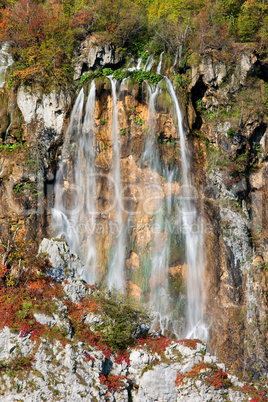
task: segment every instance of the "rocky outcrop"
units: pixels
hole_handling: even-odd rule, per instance
[[[246,396],[242,388],[244,384],[239,382],[235,376],[227,375],[240,390],[235,391],[231,389],[217,390],[213,387],[206,384],[201,374],[192,379],[187,377],[187,373],[196,365],[207,360],[211,360],[210,355],[204,352],[205,348],[194,350],[172,342],[165,352],[166,358],[170,363],[161,363],[161,357],[143,349],[133,350],[130,354],[129,363],[115,363],[116,358],[112,356],[107,360],[102,352],[90,347],[82,342],[75,346],[71,342],[63,348],[60,342],[56,341],[52,347],[44,338],[37,348],[30,339],[30,335],[19,337],[11,334],[7,328],[0,334],[0,350],[5,351],[1,356],[5,355],[6,363],[11,359],[27,357],[35,350],[32,368],[20,373],[20,378],[13,378],[3,372],[0,374],[2,383],[0,401],[12,401],[19,396],[23,401],[31,402],[43,399],[63,401],[129,401],[130,396],[134,402],[143,401],[194,401],[198,402],[211,401],[223,401],[223,395],[233,401],[244,401]],[[179,386],[175,384],[178,372],[183,373],[186,379],[183,385]],[[105,383],[105,377],[116,378],[118,384],[114,383],[114,388],[108,387]],[[202,371],[209,373],[209,366]]]
[[[33,129],[38,136],[42,132],[41,140],[45,149],[49,149],[52,145],[52,143],[57,141],[60,135],[63,135],[64,123],[67,112],[70,106],[71,100],[70,96],[64,91],[57,92],[55,90],[47,94],[41,94],[40,90],[24,87],[19,87],[17,94],[17,104],[22,114],[24,125],[24,140],[26,140],[33,135]]]
[[[82,263],[76,254],[70,254],[70,248],[65,241],[43,239],[39,247],[39,254],[46,256],[49,260],[51,264],[51,268],[48,274],[59,283],[68,278],[82,279],[83,275],[84,267]],[[75,293],[81,293],[76,288]]]
[[[42,399],[62,401],[143,401],[191,401],[202,402],[211,400],[221,402],[227,398],[232,402],[248,400],[244,387],[245,383],[239,382],[237,377],[226,372],[225,365],[218,363],[217,356],[212,356],[206,351],[206,347],[202,342],[185,340],[181,341],[173,341],[154,335],[145,339],[140,343],[125,351],[114,352],[100,349],[87,341],[76,341],[65,304],[58,299],[58,311],[50,314],[34,312],[34,316],[40,328],[36,331],[24,329],[17,333],[6,327],[0,332],[0,378],[1,384],[0,401],[13,401],[17,398],[32,402]],[[84,286],[84,292],[81,296],[80,281],[69,279],[64,281],[64,300],[70,300],[70,296],[77,307],[77,311],[81,310],[80,300],[87,300],[87,296],[100,292]],[[57,335],[64,334],[64,341],[47,339],[41,330],[48,327]],[[90,313],[90,320],[88,318],[83,322],[94,332],[94,325],[99,323],[101,318],[96,314]],[[218,376],[214,386],[214,372]],[[159,345],[156,351],[152,345]],[[39,332],[39,338],[35,338]]]
[[[98,44],[98,40],[93,36],[82,42],[75,57],[74,62],[74,80],[78,80],[84,72],[89,71],[93,71],[99,68],[107,68],[111,67],[115,69],[119,67],[123,60],[122,56],[118,53],[116,47],[110,43],[104,44]]]
[[[192,82],[190,89],[197,114],[195,126],[200,132],[198,140],[194,140],[196,159],[194,179],[204,197],[206,259],[207,259],[205,280],[206,286],[206,306],[207,320],[212,323],[210,338],[210,348],[230,366],[238,371],[247,361],[247,367],[254,378],[265,375],[266,370],[261,360],[267,360],[264,356],[265,342],[264,316],[267,312],[267,302],[264,295],[267,290],[267,282],[265,268],[267,261],[266,251],[267,245],[267,219],[264,211],[267,194],[265,183],[267,175],[267,158],[266,137],[268,123],[266,115],[264,98],[256,88],[265,89],[258,67],[259,63],[255,54],[249,49],[241,45],[231,63],[227,63],[222,54],[207,54],[198,65],[192,68]],[[202,169],[206,171],[205,177],[195,173]],[[250,341],[255,330],[256,342]],[[256,359],[254,365],[251,358],[254,354]],[[250,316],[251,325],[247,324]]]

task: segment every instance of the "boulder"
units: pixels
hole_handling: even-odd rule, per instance
[[[83,279],[83,275],[84,267],[78,256],[75,254],[71,254],[69,245],[63,241],[43,239],[39,247],[39,254],[45,254],[50,261],[52,266],[49,273],[50,276],[59,282],[60,282],[68,278]],[[75,298],[84,297],[83,294],[82,285],[72,283],[66,290],[71,293],[71,299]],[[73,296],[74,291],[74,287],[77,288],[79,295]]]

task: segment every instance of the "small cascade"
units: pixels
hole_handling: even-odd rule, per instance
[[[164,53],[163,51],[160,55],[159,62],[157,67],[156,74],[161,74],[162,61],[163,53]]]
[[[187,338],[197,338],[206,341],[208,337],[208,331],[203,318],[204,293],[203,284],[204,267],[203,256],[203,242],[202,223],[198,216],[194,201],[195,195],[192,188],[189,173],[189,156],[186,148],[182,114],[180,108],[178,100],[173,86],[169,79],[165,77],[169,93],[174,103],[180,140],[182,168],[182,180],[183,186],[180,207],[182,225],[182,229],[184,233],[186,246],[186,260],[188,268],[187,291]]]
[[[137,65],[132,67],[128,68],[128,71],[133,71],[142,69],[141,68],[142,60],[141,56],[139,59],[138,57]]]
[[[140,70],[141,68],[142,60],[141,56],[138,60],[136,68],[136,70]]]
[[[177,50],[175,57],[173,65],[173,72],[175,75],[175,66],[177,65],[178,57],[178,52]]]
[[[8,43],[6,42],[4,42],[0,50],[0,88],[2,88],[4,86],[5,82],[6,72],[8,67],[13,64],[13,60],[11,56],[8,52]]]
[[[84,121],[82,122],[84,99],[84,92],[82,88],[77,98],[72,112],[69,126],[67,131],[62,154],[62,158],[56,178],[55,195],[55,204],[53,212],[53,228],[56,237],[64,236],[71,248],[71,252],[78,253],[84,262],[86,267],[84,275],[88,283],[95,283],[96,277],[96,248],[94,240],[95,222],[95,192],[96,184],[95,161],[95,141],[94,128],[95,100],[96,88],[93,80],[86,104]]]
[[[154,59],[153,55],[150,55],[147,60],[144,66],[143,70],[147,72],[149,72],[151,70],[155,60]]]
[[[149,96],[149,100],[148,123],[148,131],[146,136],[145,145],[143,153],[141,157],[141,164],[143,167],[147,167],[156,171],[160,170],[159,169],[160,163],[159,156],[157,152],[157,147],[155,143],[156,139],[155,130],[156,129],[155,124],[155,99],[159,92],[159,87],[158,85],[153,93],[149,84],[145,81],[147,88]]]
[[[113,249],[112,257],[108,267],[108,271],[107,284],[109,289],[113,288],[113,287],[119,290],[124,290],[125,281],[124,278],[125,250],[125,230],[123,220],[123,216],[121,207],[122,203],[121,196],[121,178],[120,157],[119,140],[118,136],[119,132],[118,123],[118,111],[117,107],[116,80],[109,76],[112,88],[113,106],[112,129],[113,160],[112,174],[116,200],[116,220],[118,232]]]

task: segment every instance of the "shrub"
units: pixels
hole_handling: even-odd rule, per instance
[[[124,388],[126,388],[126,385],[125,380],[127,380],[127,376],[108,374],[110,375],[104,376],[102,373],[99,378],[100,379],[100,383],[106,385],[108,389],[109,392],[113,392],[111,391],[117,392],[123,389]]]
[[[140,304],[136,301],[125,295],[120,293],[115,290],[113,290],[107,293],[101,292],[96,297],[99,307],[99,312],[103,318],[103,323],[96,325],[95,329],[100,333],[101,339],[113,349],[117,349],[124,350],[133,343],[137,336],[137,331],[139,324],[150,321],[148,313],[144,311]]]
[[[187,374],[183,374],[178,371],[175,383],[178,388],[183,382],[184,378],[194,378],[198,376],[201,372],[205,372],[205,377],[203,377],[205,382],[210,385],[215,387],[215,389],[223,388],[227,388],[231,386],[231,382],[228,378],[228,374],[219,367],[214,364],[204,363],[206,362],[201,362],[193,366],[193,367]]]
[[[200,341],[199,339],[182,339],[184,340],[179,340],[178,343],[183,345],[192,349],[196,349],[197,345]]]
[[[158,353],[159,355],[163,355],[165,351],[165,350],[169,345],[172,341],[170,339],[163,336],[158,337],[144,336],[146,337],[141,337],[137,342],[138,346],[141,347],[146,348],[155,353]]]

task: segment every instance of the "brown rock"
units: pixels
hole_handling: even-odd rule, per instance
[[[131,251],[130,256],[130,257],[126,262],[126,266],[127,268],[136,270],[140,269],[139,256],[133,251]]]
[[[128,289],[130,296],[135,297],[135,298],[140,300],[142,292],[141,288],[137,285],[131,281],[129,281],[128,284]]]

